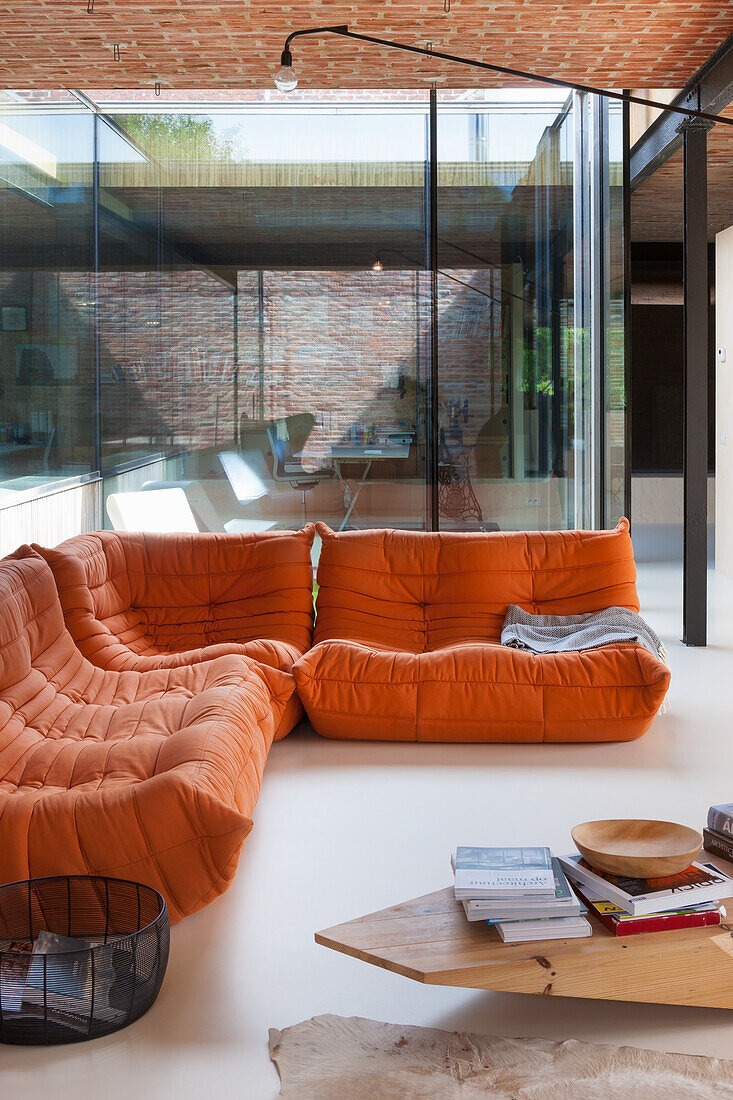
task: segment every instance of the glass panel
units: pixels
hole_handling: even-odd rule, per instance
[[[200,527],[231,530],[264,529],[321,518],[337,526],[425,526],[425,416],[428,320],[424,271],[426,102],[417,107],[255,108],[205,113],[118,114],[114,120],[126,137],[111,130],[101,143],[100,198],[105,207],[103,245],[102,401],[103,447],[107,467],[134,457],[150,466],[136,475],[136,488],[148,482],[183,488]]]
[[[626,508],[625,490],[626,455],[625,450],[626,414],[625,347],[625,302],[623,158],[623,111],[620,103],[608,99],[608,160],[607,169],[608,189],[608,225],[604,267],[607,283],[607,302],[605,344],[605,383],[604,387],[605,415],[604,443],[605,447],[605,526],[614,527]]]
[[[9,92],[0,96],[0,403],[0,497],[10,499],[8,495],[90,471],[94,462],[93,418],[94,372],[93,214],[92,194],[93,116],[82,108],[36,108],[22,104],[21,94]]]
[[[587,95],[566,101],[554,91],[505,89],[440,92],[438,127],[438,267],[435,299],[428,274],[427,97],[420,92],[297,92],[293,97],[231,90],[191,107],[191,92],[170,93],[165,106],[150,93],[96,93],[116,114],[96,118],[98,205],[93,211],[95,122],[69,92],[0,92],[0,228],[3,250],[1,330],[0,484],[24,488],[101,467],[108,492],[171,487],[182,490],[188,523],[215,530],[265,529],[322,517],[336,526],[426,526],[426,464],[431,323],[436,309],[439,335],[437,434],[440,525],[447,528],[558,528],[616,520],[623,508],[624,463],[623,248],[620,110],[612,104],[599,113]],[[606,160],[594,162],[598,136]]]
[[[171,439],[166,406],[162,405],[155,387],[163,356],[161,231],[159,212],[159,169],[136,145],[100,118],[98,134],[99,179],[99,308],[101,460],[103,473],[122,463],[142,462],[162,452]]]
[[[440,94],[438,125],[439,320],[440,524],[442,528],[529,529],[574,526],[573,378],[574,374],[573,265],[573,112],[562,96],[513,90],[511,94],[484,92],[467,106],[455,92]]]

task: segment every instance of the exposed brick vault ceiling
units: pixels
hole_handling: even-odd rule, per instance
[[[429,40],[435,48],[524,69],[608,87],[680,87],[733,30],[733,6],[724,0],[568,0],[560,5],[546,0],[452,0],[447,14],[442,0],[398,0],[366,3],[302,0],[253,4],[240,0],[94,0],[93,14],[87,14],[87,0],[18,0],[0,4],[0,88],[135,88],[159,82],[170,88],[267,88],[286,34],[295,29],[344,21],[356,30],[423,46]],[[443,86],[462,87],[503,82],[499,77],[331,37],[297,42],[297,58],[302,88],[417,87],[437,78]],[[120,62],[113,61],[113,44],[120,44]]]

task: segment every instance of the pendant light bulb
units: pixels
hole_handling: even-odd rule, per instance
[[[285,93],[292,91],[297,87],[298,80],[292,66],[292,56],[289,49],[285,49],[282,53],[281,58],[281,66],[274,77],[274,83],[278,90]]]
[[[375,261],[372,266],[372,271],[376,273],[381,273],[383,270],[383,264],[380,257],[377,257]]]

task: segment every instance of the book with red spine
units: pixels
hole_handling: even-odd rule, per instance
[[[580,899],[594,916],[598,918],[611,933],[618,937],[650,932],[669,931],[684,928],[719,925],[725,914],[725,909],[712,905],[682,909],[639,916],[631,916],[612,902],[602,899],[592,900],[574,883],[573,888]]]

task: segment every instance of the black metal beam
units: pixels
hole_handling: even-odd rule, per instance
[[[733,35],[731,35],[690,80],[680,94],[672,102],[672,106],[695,109],[716,115],[733,101]],[[679,115],[666,109],[632,147],[630,158],[630,181],[632,190],[636,188],[681,147],[683,142]]]
[[[707,638],[707,526],[709,295],[707,229],[707,124],[700,121],[683,123],[684,177],[684,248],[683,252],[684,318],[684,442],[683,460],[684,494],[683,643],[689,646],[705,646]]]

